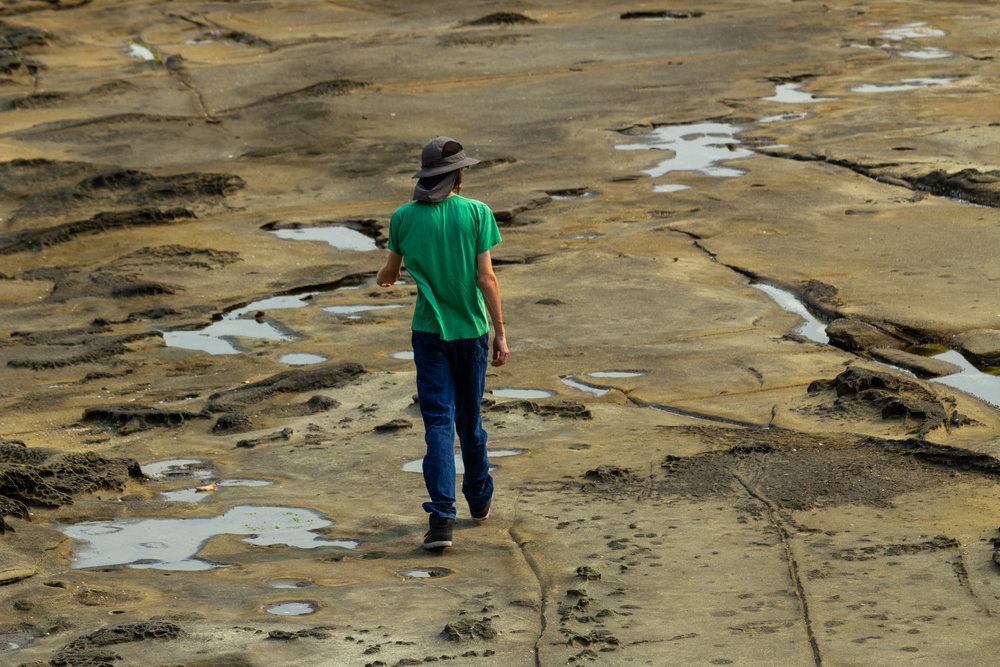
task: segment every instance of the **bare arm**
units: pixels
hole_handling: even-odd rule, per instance
[[[403,257],[390,250],[385,265],[377,272],[376,281],[379,286],[386,287],[393,285],[398,279]]]
[[[490,251],[488,250],[476,256],[477,276],[477,284],[483,295],[484,301],[495,331],[492,349],[492,356],[491,365],[496,366],[501,366],[505,364],[509,356],[509,351],[506,341],[504,325],[502,316],[500,290],[498,281],[492,267]]]

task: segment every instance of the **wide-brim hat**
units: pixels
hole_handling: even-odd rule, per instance
[[[423,147],[421,157],[421,170],[414,174],[412,178],[423,178],[435,176],[476,164],[481,161],[466,155],[460,143],[448,137],[440,136],[431,140]]]

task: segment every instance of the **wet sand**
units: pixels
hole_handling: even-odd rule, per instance
[[[438,2],[101,2],[17,0],[0,7],[0,455],[0,661],[5,664],[402,665],[449,659],[455,664],[988,664],[993,660],[1000,585],[994,560],[1000,440],[999,367],[1000,171],[995,162],[995,8],[986,3],[715,3],[707,9],[645,3],[482,2],[471,8]],[[409,197],[421,144],[438,133],[457,137],[482,163],[468,172],[464,193],[493,207],[505,241],[494,252],[512,351],[509,365],[489,372],[484,410],[498,491],[489,521],[477,525],[460,506],[454,548],[423,552],[422,431],[408,351],[414,285],[375,288],[391,211]],[[820,322],[804,330],[793,304]],[[762,286],[784,290],[784,308]]]

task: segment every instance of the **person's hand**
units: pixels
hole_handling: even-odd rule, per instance
[[[495,335],[493,342],[491,365],[495,367],[501,366],[505,364],[509,356],[509,352],[504,333],[499,333]]]
[[[403,257],[389,249],[385,264],[381,267],[376,276],[376,284],[382,287],[388,287],[392,285],[399,279],[400,271],[402,267]]]

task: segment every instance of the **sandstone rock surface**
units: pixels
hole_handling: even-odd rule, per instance
[[[274,2],[19,0],[0,3],[0,611],[0,663],[20,664],[403,665],[445,660],[470,665],[639,664],[988,664],[994,657],[1000,583],[995,566],[1000,435],[996,376],[968,371],[925,382],[871,359],[917,362],[894,348],[955,346],[969,358],[995,364],[1000,242],[997,208],[996,28],[989,2],[735,2],[661,8],[616,0],[457,3],[386,0]],[[488,522],[473,522],[460,499],[454,546],[440,555],[423,552],[423,437],[408,336],[416,289],[409,278],[385,290],[374,285],[393,210],[410,198],[421,145],[439,133],[456,137],[480,163],[467,173],[463,193],[492,207],[505,240],[493,250],[512,352],[509,364],[489,371],[484,409],[497,491]],[[793,303],[777,304],[759,285],[786,286]],[[802,329],[799,305],[819,326]]]

